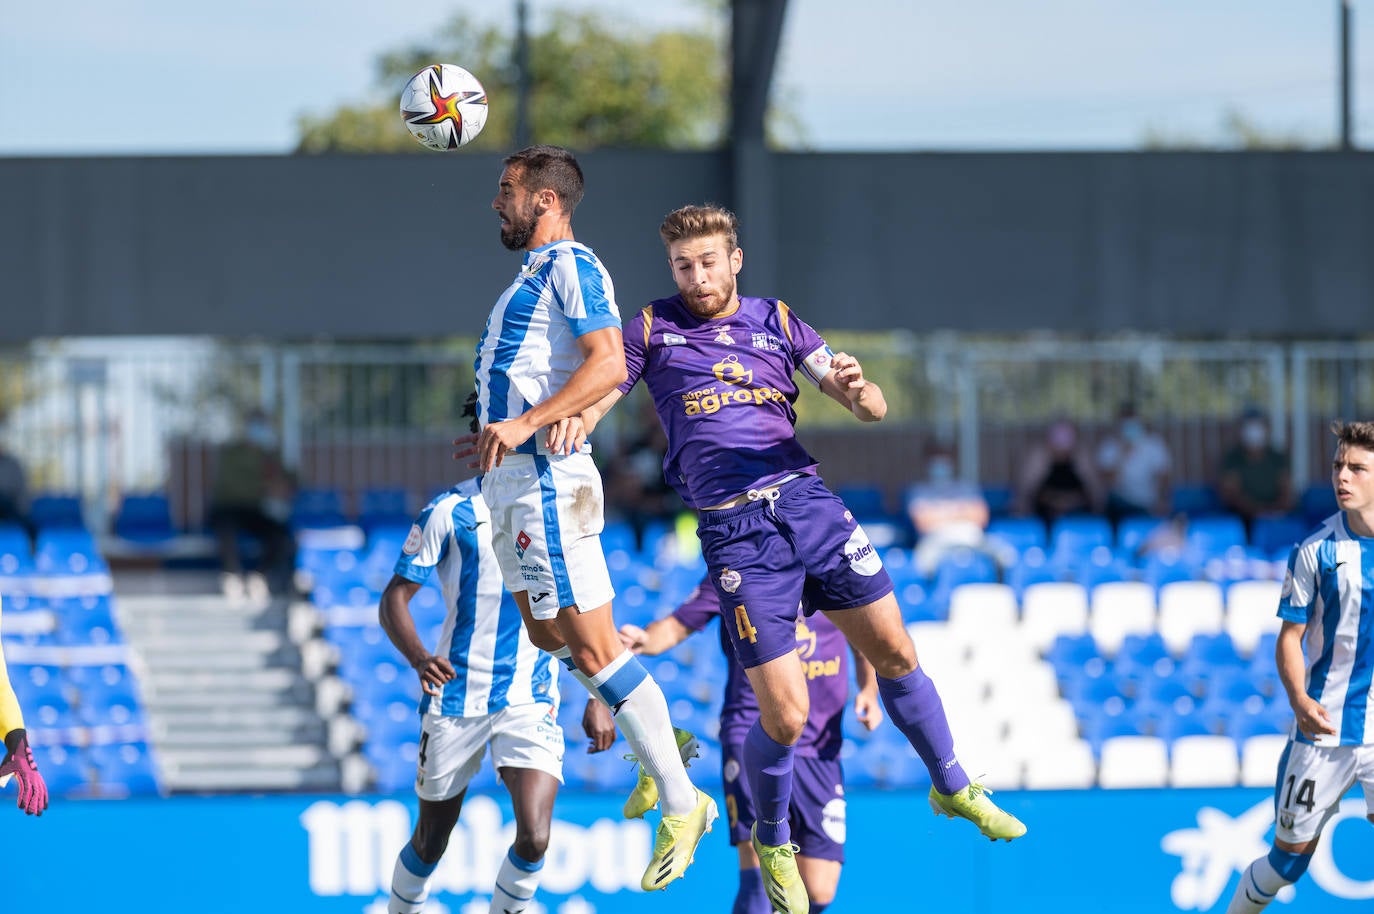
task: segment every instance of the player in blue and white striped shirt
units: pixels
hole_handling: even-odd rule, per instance
[[[502,245],[525,254],[521,270],[493,307],[475,360],[481,430],[475,448],[483,495],[491,511],[492,542],[505,584],[520,607],[533,643],[553,653],[610,709],[641,765],[657,785],[662,815],[641,887],[647,891],[661,889],[684,873],[701,838],[716,817],[715,802],[687,778],[663,693],[635,656],[621,644],[610,606],[614,593],[600,541],[604,513],[602,481],[580,429],[580,412],[613,391],[627,376],[619,314],[610,277],[593,252],[574,239],[571,218],[585,191],[582,172],[573,154],[557,146],[532,146],[506,158],[493,207],[499,215]]]
[[[379,619],[392,642],[417,672],[423,691],[420,706],[422,721],[416,792],[419,798],[418,824],[394,866],[388,914],[417,914],[424,908],[430,881],[461,810],[466,790],[489,745],[492,761],[511,796],[516,829],[514,840],[498,872],[490,909],[493,914],[517,914],[528,906],[535,893],[550,832],[552,807],[562,777],[563,733],[557,722],[558,668],[551,656],[531,644],[517,607],[504,603],[501,577],[491,546],[491,517],[475,479],[458,484],[432,501],[421,512],[409,534],[380,602]],[[417,633],[408,604],[432,573],[437,573],[447,611],[435,651],[431,653]],[[590,699],[583,722],[594,752],[611,747],[616,729],[606,708]]]
[[[1247,868],[1227,910],[1229,914],[1249,914],[1262,910],[1282,887],[1297,881],[1307,869],[1324,825],[1337,810],[1346,791],[1358,780],[1364,792],[1368,819],[1374,823],[1374,422],[1333,423],[1337,440],[1332,479],[1340,510],[1291,552],[1278,613],[1283,620],[1276,647],[1276,668],[1296,717],[1289,741],[1280,762],[1276,787],[1276,828],[1273,849]]]

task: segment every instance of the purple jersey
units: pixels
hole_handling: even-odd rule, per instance
[[[690,507],[701,508],[721,504],[745,492],[792,474],[814,474],[817,463],[795,438],[796,369],[804,368],[816,384],[829,372],[832,353],[823,339],[779,300],[741,297],[739,308],[730,315],[708,320],[697,319],[677,296],[653,302],[628,322],[623,335],[628,378],[618,389],[625,394],[643,376],[670,444],[664,463],[665,477]]]
[[[849,665],[847,641],[840,630],[821,612],[804,617],[799,611],[796,624],[797,652],[807,678],[810,706],[809,716],[795,750],[798,755],[828,759],[838,757],[842,741],[842,720],[848,697]],[[721,713],[720,743],[740,742],[759,715],[757,699],[726,633],[727,620],[722,617],[720,635],[728,667],[726,686]],[[713,619],[721,615],[719,597],[709,581],[704,580],[671,616],[694,633],[700,631]]]

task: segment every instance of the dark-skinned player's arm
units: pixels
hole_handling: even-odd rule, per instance
[[[422,689],[427,694],[434,696],[441,694],[442,686],[457,675],[448,659],[432,654],[418,635],[409,606],[411,600],[422,585],[394,574],[382,594],[379,605],[379,622],[392,643],[418,675]]]

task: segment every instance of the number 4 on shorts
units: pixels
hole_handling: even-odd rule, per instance
[[[738,634],[740,640],[747,640],[751,643],[756,643],[756,638],[757,630],[750,622],[745,606],[740,603],[734,610]]]

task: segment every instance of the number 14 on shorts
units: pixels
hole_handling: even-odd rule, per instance
[[[738,635],[741,641],[746,640],[751,643],[757,643],[757,630],[750,622],[746,608],[743,603],[734,607],[734,612]]]

